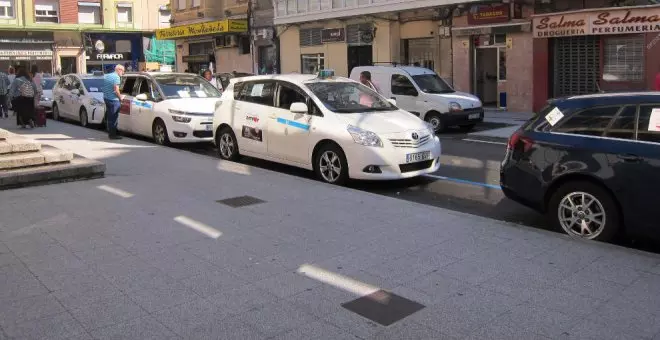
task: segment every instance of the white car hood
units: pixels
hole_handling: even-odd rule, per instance
[[[449,102],[457,102],[463,109],[470,108],[477,108],[483,106],[479,98],[471,94],[463,92],[457,92],[452,93],[434,94],[431,95],[441,97]]]
[[[53,92],[51,91],[53,90],[43,90],[42,96],[46,98],[50,98],[52,99]]]
[[[219,96],[214,98],[191,98],[169,99],[166,100],[169,108],[186,112],[213,115],[215,108],[215,104],[220,100]]]
[[[426,123],[416,116],[408,112],[401,110],[395,111],[374,112],[360,113],[352,113],[348,114],[342,113],[338,114],[339,118],[348,124],[379,134],[398,133],[408,131],[417,131],[429,128]]]
[[[101,92],[88,92],[89,96],[102,102],[104,101],[103,93]]]

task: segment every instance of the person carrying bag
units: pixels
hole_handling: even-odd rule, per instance
[[[37,93],[37,89],[28,73],[24,68],[20,68],[15,79],[12,84],[10,89],[12,100],[12,105],[17,115],[17,123],[20,127],[24,128],[28,125],[33,128],[35,125],[35,97]]]

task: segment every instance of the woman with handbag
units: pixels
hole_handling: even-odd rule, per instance
[[[25,68],[21,67],[17,73],[16,79],[12,82],[10,90],[12,101],[13,110],[17,113],[17,123],[20,127],[25,128],[27,124],[34,129],[35,123],[35,97],[37,93],[37,89],[32,80],[29,74]]]

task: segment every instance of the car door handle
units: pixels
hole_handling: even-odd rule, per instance
[[[639,156],[631,154],[621,154],[616,156],[618,157],[618,158],[625,161],[626,162],[638,162],[642,159]]]

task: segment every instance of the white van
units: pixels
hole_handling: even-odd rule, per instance
[[[470,94],[456,91],[433,71],[427,68],[408,66],[360,66],[352,69],[350,78],[359,81],[361,72],[370,71],[372,82],[384,97],[396,100],[397,106],[418,116],[431,124],[436,132],[441,132],[450,126],[459,126],[468,132],[478,123],[483,122],[484,112],[481,101],[475,96]]]

